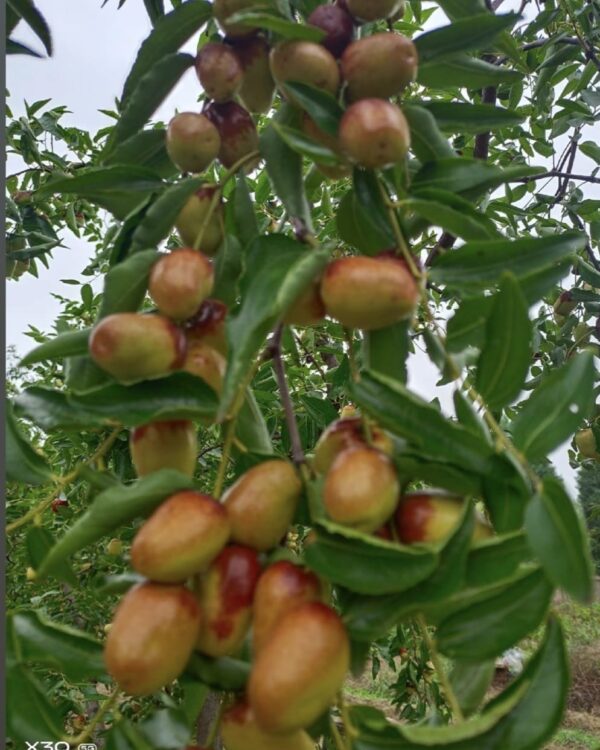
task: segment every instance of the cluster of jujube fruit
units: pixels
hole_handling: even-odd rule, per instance
[[[271,558],[293,527],[303,485],[292,463],[273,458],[248,469],[219,499],[190,489],[169,496],[139,529],[131,547],[131,566],[147,580],[131,589],[120,603],[108,635],[105,655],[109,671],[123,690],[134,695],[151,694],[180,676],[195,649],[211,659],[239,654],[251,633],[252,667],[246,693],[223,713],[220,730],[228,750],[309,749],[314,745],[306,731],[334,702],[350,666],[350,644],[344,625],[330,604],[326,585],[299,564]],[[258,136],[250,113],[267,113],[276,88],[295,105],[288,83],[301,82],[338,96],[342,88],[348,104],[336,139],[322,132],[305,112],[302,123],[307,135],[329,146],[341,159],[333,177],[348,174],[352,164],[368,168],[384,167],[404,159],[409,148],[409,128],[400,109],[386,100],[401,93],[416,76],[417,54],[410,40],[390,31],[353,41],[356,23],[393,17],[403,10],[399,0],[348,0],[318,7],[307,20],[327,32],[321,44],[298,40],[280,42],[273,47],[261,32],[226,20],[253,4],[247,0],[215,0],[213,13],[227,36],[200,48],[195,71],[210,101],[201,113],[176,114],[167,131],[167,149],[173,161],[183,172],[203,172],[217,157],[226,168],[256,167]],[[213,259],[225,235],[220,186],[208,183],[190,197],[175,222],[184,246],[160,256],[151,269],[147,288],[158,312],[114,314],[101,320],[90,337],[90,354],[98,365],[122,383],[159,378],[181,369],[201,378],[219,395],[228,357],[225,304],[211,297],[214,281]],[[462,518],[465,500],[435,490],[408,493],[393,461],[393,439],[375,424],[351,410],[329,427],[318,440],[310,468],[322,480],[323,510],[332,522],[395,543],[437,543],[447,538]],[[392,250],[373,257],[344,257],[333,260],[288,309],[281,322],[301,326],[316,324],[327,314],[349,329],[376,330],[412,317],[420,295],[419,285],[407,263]],[[131,430],[131,458],[139,478],[167,468],[193,477],[198,459],[197,429],[191,420],[156,421]],[[477,516],[474,540],[492,532],[484,518]]]

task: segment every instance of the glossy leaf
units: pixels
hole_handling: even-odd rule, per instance
[[[162,502],[169,496],[179,491],[193,488],[193,483],[189,478],[176,471],[164,469],[156,472],[128,486],[118,485],[110,488],[98,494],[85,513],[69,528],[52,549],[37,570],[38,578],[52,574],[61,561],[123,525],[138,518],[147,516]]]
[[[147,168],[163,178],[173,177],[177,172],[177,168],[170,159],[166,150],[166,130],[162,128],[153,128],[140,131],[115,147],[105,159],[105,164],[133,164]]]
[[[520,393],[531,363],[531,345],[532,327],[529,317],[527,304],[516,280],[512,274],[505,274],[502,278],[499,292],[494,297],[491,309],[486,321],[485,342],[478,361],[475,382],[475,387],[482,396],[491,410],[498,410],[512,402]]]
[[[316,278],[329,259],[329,251],[311,249],[282,235],[271,235],[258,238],[248,250],[247,261],[248,273],[242,283],[242,305],[237,315],[228,321],[228,333],[230,352],[219,413],[221,418],[226,415],[266,336],[278,320],[311,280]]]
[[[449,158],[458,156],[450,144],[441,132],[433,115],[425,107],[410,103],[403,107],[403,112],[409,123],[411,131],[411,146],[418,159],[423,163],[443,158]]]
[[[196,652],[192,657],[187,667],[187,673],[199,679],[205,684],[215,689],[230,691],[239,691],[244,689],[250,674],[251,666],[248,662],[228,657],[224,657],[215,659],[209,658]]]
[[[338,232],[341,239],[348,244],[369,255],[374,255],[390,247],[390,242],[388,230],[384,231],[370,221],[359,201],[354,190],[350,190],[344,196],[339,205],[336,219]]]
[[[543,481],[543,486],[528,505],[525,520],[525,526],[529,542],[537,557],[541,562],[550,580],[558,587],[562,588],[575,598],[583,602],[592,602],[594,587],[593,566],[590,554],[588,533],[580,516],[561,482],[551,477],[546,477]]]
[[[289,82],[285,85],[293,94],[296,100],[311,117],[321,130],[330,135],[337,136],[339,128],[340,120],[343,114],[343,110],[335,98],[327,92],[307,85],[296,82]]]
[[[45,458],[33,449],[21,432],[12,410],[9,402],[6,407],[5,439],[6,441],[5,452],[7,480],[16,481],[31,485],[39,485],[47,483],[52,480],[52,474],[49,466]]]
[[[512,110],[486,104],[474,104],[459,102],[432,101],[426,102],[421,105],[433,115],[439,128],[444,131],[454,133],[482,133],[520,124],[524,120],[524,116]]]
[[[446,59],[440,62],[431,62],[420,65],[417,78],[418,82],[425,87],[446,89],[457,87],[465,87],[475,89],[506,83],[513,83],[521,79],[522,75],[517,71],[463,54],[458,54],[450,59]]]
[[[49,530],[41,526],[33,525],[27,532],[25,539],[25,546],[27,550],[27,556],[30,568],[37,569],[52,547],[55,543],[55,539]],[[63,561],[56,569],[56,578],[66,583],[70,586],[74,588],[78,585],[78,580],[68,561]]]
[[[592,408],[595,373],[593,358],[590,353],[584,352],[570,359],[565,365],[546,376],[524,404],[512,424],[513,443],[531,460],[536,460],[546,456],[571,436]]]
[[[98,315],[99,319],[116,313],[137,311],[143,302],[147,289],[151,269],[158,257],[156,250],[147,250],[136,254],[110,269],[105,277],[102,301]]]
[[[317,43],[321,42],[325,34],[322,30],[316,27],[289,20],[277,15],[265,12],[249,10],[233,14],[228,18],[227,22],[252,27],[256,27],[269,30],[277,34],[285,39],[301,39]]]
[[[465,717],[476,713],[486,694],[492,682],[496,669],[495,660],[491,659],[477,663],[456,662],[450,674],[450,682],[455,695]]]
[[[21,361],[21,366],[28,366],[46,360],[60,359],[71,356],[88,353],[88,341],[91,330],[89,327],[78,331],[70,331],[60,334],[53,338],[39,345],[29,352]]]
[[[483,499],[495,529],[500,533],[510,532],[522,527],[524,518],[525,508],[531,497],[531,488],[522,468],[506,454],[497,454],[493,457],[490,472],[483,479]]]
[[[363,346],[363,357],[365,365],[371,371],[377,372],[406,384],[407,375],[406,362],[409,352],[409,326],[407,320],[387,327],[364,333]]]
[[[46,20],[34,4],[32,0],[7,0],[7,7],[23,19],[43,44],[48,56],[51,57],[53,53],[53,47],[51,33]]]
[[[25,747],[27,742],[34,743],[40,737],[44,737],[47,742],[60,741],[63,735],[64,718],[57,706],[50,701],[47,691],[37,679],[23,665],[17,665],[7,669],[7,700],[6,705],[7,727],[7,735],[13,742]],[[25,705],[28,710],[22,710]]]
[[[509,533],[487,539],[469,552],[466,570],[466,587],[476,589],[492,585],[498,581],[508,579],[512,576],[521,564],[530,561],[532,556],[525,534],[521,531]]]

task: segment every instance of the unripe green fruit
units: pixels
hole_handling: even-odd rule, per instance
[[[261,572],[257,552],[246,547],[230,546],[225,548],[213,562],[200,581],[199,598],[204,616],[203,622],[196,645],[198,650],[212,657],[219,657],[233,654],[239,650],[246,636],[250,626],[255,588]]]
[[[340,159],[340,165],[327,165],[316,163],[317,169],[331,179],[339,179],[347,177],[351,174],[351,167],[346,160],[342,152],[339,138],[332,136],[320,129],[308,114],[304,112],[302,123],[303,132],[310,138],[316,142],[328,148],[338,155]]]
[[[233,40],[233,48],[239,59],[243,69],[243,78],[239,94],[242,103],[249,112],[260,114],[268,112],[271,106],[275,89],[275,83],[270,69],[269,58],[270,46],[263,37],[256,36]]]
[[[228,489],[223,498],[231,523],[231,540],[259,551],[267,551],[278,545],[287,531],[293,519],[302,492],[302,484],[292,464],[287,461],[275,459],[258,464],[247,471]]]
[[[377,257],[358,256],[342,258],[334,261],[326,268],[321,284],[321,293],[328,315],[336,319],[345,327],[372,330],[380,329],[410,317],[413,313],[419,297],[418,284],[404,262],[395,256],[381,255]]]
[[[583,457],[593,459],[600,462],[600,451],[598,451],[594,434],[591,428],[587,428],[578,432],[575,437],[576,446]]]
[[[572,294],[569,290],[561,293],[555,302],[553,308],[555,313],[555,317],[560,316],[568,316],[577,306],[578,302],[572,298]]]
[[[225,102],[231,100],[238,92],[242,84],[243,72],[241,63],[234,51],[228,45],[220,43],[207,43],[199,51],[196,58],[195,68],[199,81],[209,98],[217,102]]]
[[[223,240],[223,224],[224,220],[222,203],[220,199],[208,222],[206,220],[216,188],[214,185],[207,185],[201,188],[188,199],[178,216],[175,224],[184,245],[195,247],[199,234],[203,230],[202,239],[199,249],[207,256],[212,257],[216,254]]]
[[[149,294],[162,314],[176,320],[183,320],[191,317],[198,309],[201,304],[212,292],[214,281],[214,271],[212,265],[206,256],[200,252],[187,248],[180,248],[160,257],[153,267],[149,279]]]
[[[354,409],[347,415],[342,411],[342,418],[329,425],[320,437],[315,447],[313,462],[313,468],[319,474],[326,474],[336,458],[344,451],[352,448],[368,446],[364,432],[362,417],[354,416]],[[376,425],[369,424],[372,447],[388,456],[393,456],[393,443],[389,435]]]
[[[306,732],[300,730],[287,734],[270,734],[261,729],[257,723],[253,712],[245,700],[240,700],[228,709],[223,715],[220,726],[222,738],[228,750],[314,750],[315,743]]]
[[[325,307],[320,295],[320,281],[316,281],[311,283],[301,294],[290,307],[287,311],[283,319],[283,324],[301,327],[313,325],[322,321],[325,315]]]
[[[289,81],[302,83],[335,95],[340,87],[340,76],[336,59],[322,46],[312,42],[301,40],[288,40],[280,43],[271,50],[270,57],[271,72],[282,94],[291,102],[296,103],[294,97],[284,85]]]
[[[221,393],[227,364],[225,359],[218,351],[207,344],[199,342],[190,342],[186,359],[183,366],[183,370],[203,379],[217,394]]]
[[[372,533],[382,526],[393,513],[398,501],[400,485],[394,465],[386,455],[369,447],[344,450],[335,460],[327,473],[323,489],[323,498],[326,512],[333,521],[366,533]]]
[[[198,173],[204,171],[214,160],[217,156],[220,148],[220,137],[216,128],[204,115],[190,112],[184,112],[177,115],[171,119],[168,126],[166,140],[166,147],[170,158],[176,166],[184,172]]]
[[[255,33],[257,29],[239,24],[234,24],[226,23],[227,19],[235,14],[243,11],[252,9],[256,4],[256,0],[214,0],[213,7],[213,14],[226,35],[230,37],[243,37]]]
[[[123,548],[123,544],[119,539],[113,538],[107,545],[106,549],[106,553],[111,556],[119,556],[122,552]]]
[[[273,563],[265,570],[259,579],[255,594],[252,633],[252,639],[253,651],[255,655],[269,642],[271,635],[284,615],[303,604],[321,600],[323,594],[321,584],[315,574],[285,560]]]
[[[135,537],[131,549],[131,566],[140,574],[152,580],[165,583],[185,582],[187,578],[205,570],[225,546],[229,538],[230,526],[226,511],[219,503],[209,496],[195,491],[183,491],[173,495],[160,505],[142,526]]]
[[[89,342],[90,355],[97,365],[122,383],[130,383],[141,380],[162,377],[181,367],[185,358],[186,348],[186,340],[183,332],[168,319],[159,315],[146,315],[135,313],[117,313],[102,319],[93,329]]]
[[[383,32],[355,41],[346,48],[341,60],[341,68],[342,78],[346,81],[348,100],[353,101],[369,98],[389,98],[401,93],[408,85],[416,80],[418,61],[417,49],[411,40],[397,33]]]
[[[405,544],[422,543],[435,543],[443,541],[455,530],[463,513],[465,504],[462,498],[437,491],[424,491],[406,494],[401,500],[395,516],[395,523],[398,539]],[[492,535],[492,529],[483,516],[477,512],[472,540],[477,541],[488,538]]]
[[[343,8],[339,6],[328,4],[318,5],[308,18],[307,23],[323,30],[326,34],[325,38],[320,42],[334,57],[339,58],[351,41],[354,33],[354,23],[351,15]]]
[[[197,461],[197,438],[196,429],[192,421],[182,420],[171,420],[154,422],[132,429],[130,440],[130,450],[133,464],[139,477],[143,477],[149,474],[162,469],[174,469],[191,477],[194,473]]]
[[[175,586],[152,583],[144,583],[134,587],[124,596],[117,610],[107,637],[104,654],[107,670],[124,692],[134,696],[150,695],[175,680],[183,671],[192,653],[201,622],[201,610],[193,594],[182,586]]]
[[[273,631],[269,640],[256,656],[248,685],[248,700],[259,724],[265,731],[276,733],[290,732],[310,726],[334,702],[348,672],[350,661],[350,650],[348,636],[340,618],[332,609],[321,603],[312,602],[300,606],[283,616]]]
[[[219,153],[219,159],[224,166],[229,169],[253,152],[258,151],[259,143],[255,124],[247,110],[234,102],[227,102],[222,104],[212,103],[205,111],[206,115],[213,123],[219,132],[221,139],[221,147]],[[245,173],[250,173],[259,163],[261,157],[258,156],[244,164],[243,169]]]
[[[406,119],[398,107],[382,99],[372,98],[359,101],[351,105],[342,116],[339,133],[342,150],[351,161],[366,169],[377,169],[391,166],[402,161],[408,153],[410,145],[410,129]]]
[[[189,345],[196,343],[203,343],[215,349],[223,356],[227,356],[227,341],[225,323],[227,312],[227,306],[219,300],[209,299],[204,301],[198,310],[185,324],[185,334]]]
[[[363,21],[374,21],[388,18],[398,12],[402,4],[402,0],[346,0],[348,9],[354,18]]]

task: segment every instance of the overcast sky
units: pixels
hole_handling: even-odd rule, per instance
[[[117,11],[118,0],[111,0],[101,9],[101,0],[36,0],[36,5],[46,18],[52,31],[55,51],[52,59],[37,59],[25,56],[9,56],[7,63],[7,87],[10,94],[8,102],[15,115],[24,112],[23,102],[51,98],[53,106],[64,105],[72,112],[63,122],[95,132],[109,122],[99,109],[112,109],[141,43],[152,29],[141,0],[129,0]],[[29,324],[49,333],[61,306],[50,294],[56,293],[66,297],[78,297],[78,288],[63,284],[62,279],[78,278],[88,262],[91,250],[87,243],[68,233],[64,237],[65,247],[54,250],[49,269],[38,263],[39,279],[27,274],[18,281],[7,283],[7,344],[13,344],[21,355],[31,348],[32,340],[23,335]],[[449,403],[450,388],[436,389],[437,372],[424,356],[411,358],[411,386],[429,400],[437,394],[445,406]],[[194,70],[189,70],[156,114],[155,118],[168,121],[175,110],[194,108],[199,90]],[[557,467],[573,489],[573,473],[568,466],[565,446],[554,456]],[[40,50],[39,41],[21,24],[14,33],[15,38]],[[7,175],[22,167],[14,157],[7,162]],[[507,0],[502,9],[515,9],[521,4],[516,0]],[[591,164],[582,159],[577,169],[590,172]],[[192,38],[186,49],[193,52],[196,44]]]

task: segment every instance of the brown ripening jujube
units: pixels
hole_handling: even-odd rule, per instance
[[[229,40],[243,68],[243,77],[239,95],[241,102],[250,113],[263,114],[270,110],[275,90],[275,83],[271,73],[269,59],[270,47],[265,38],[260,36]]]
[[[209,98],[217,102],[225,102],[233,99],[241,87],[244,73],[240,60],[230,46],[220,43],[211,42],[202,46],[197,55],[195,65],[196,73],[200,83]]]
[[[245,173],[250,173],[259,164],[260,156],[250,158],[253,153],[258,151],[259,141],[255,124],[250,114],[245,108],[233,101],[221,103],[212,102],[204,112],[218,130],[221,140],[221,146],[218,157],[223,166],[229,169],[242,160],[249,157],[242,168]]]
[[[329,425],[322,434],[316,444],[312,464],[315,471],[319,474],[325,474],[329,469],[339,454],[343,451],[351,448],[368,446],[363,419],[352,414],[348,417],[342,413],[342,417]],[[393,456],[393,443],[391,437],[376,424],[369,423],[370,441],[372,446],[388,456]]]
[[[209,346],[218,351],[222,356],[226,357],[228,348],[225,323],[227,315],[227,306],[219,300],[213,299],[206,299],[196,312],[185,322],[184,331],[189,347],[198,342]]]

